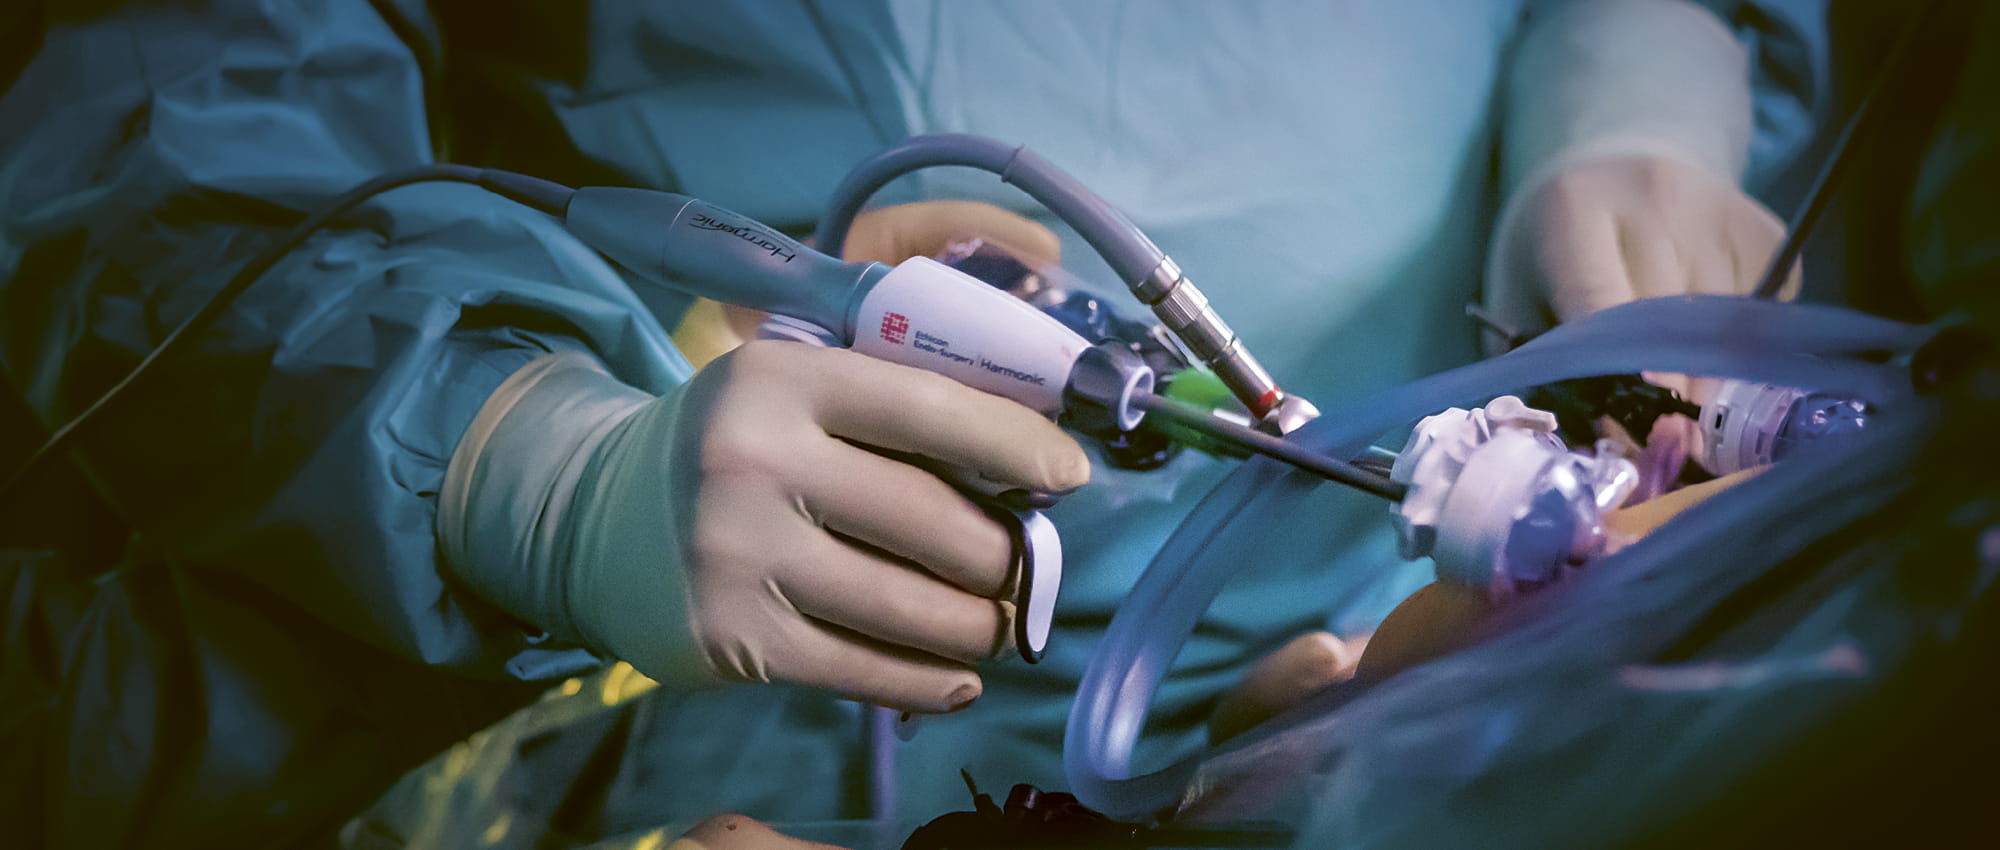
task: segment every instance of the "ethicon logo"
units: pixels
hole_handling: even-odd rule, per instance
[[[894,344],[904,344],[909,330],[909,321],[905,315],[888,311],[883,317],[880,330],[880,334],[885,341]]]

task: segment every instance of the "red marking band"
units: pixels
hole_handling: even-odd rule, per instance
[[[1269,413],[1276,404],[1281,394],[1281,390],[1274,387],[1266,392],[1258,398],[1255,405],[1255,413],[1260,417]]]

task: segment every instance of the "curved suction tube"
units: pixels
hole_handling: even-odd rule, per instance
[[[1139,299],[1217,375],[1253,415],[1283,433],[1318,415],[1305,400],[1287,395],[1209,305],[1207,300],[1175,263],[1115,207],[1062,170],[1025,147],[964,133],[914,136],[901,145],[861,163],[839,184],[816,230],[815,243],[820,250],[838,257],[851,223],[871,195],[895,178],[932,166],[963,166],[989,171],[1028,194],[1077,231]]]
[[[1844,356],[1871,351],[1911,351],[1934,331],[1837,308],[1715,296],[1688,296],[1632,302],[1557,328],[1506,356],[1452,370],[1336,408],[1290,436],[1310,450],[1347,458],[1359,452],[1381,433],[1457,403],[1557,380],[1649,370],[1766,381],[1858,397],[1881,405],[1911,394],[1907,369]],[[1233,571],[1225,553],[1252,546],[1266,530],[1253,521],[1272,506],[1302,495],[1319,482],[1259,457],[1238,468],[1195,507],[1148,567],[1115,615],[1084,674],[1065,732],[1065,769],[1072,792],[1086,805],[1122,820],[1169,816],[1182,803],[1203,759],[1253,742],[1259,735],[1245,735],[1235,746],[1193,756],[1158,771],[1134,775],[1129,762],[1153,696],[1186,639]]]

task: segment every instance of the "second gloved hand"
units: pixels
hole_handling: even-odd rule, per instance
[[[1487,281],[1487,304],[1501,323],[1518,332],[1532,333],[1634,299],[1683,294],[1747,294],[1754,288],[1786,233],[1782,221],[1728,180],[1669,156],[1633,155],[1579,161],[1532,188],[1507,211],[1495,233],[1494,253]],[[1788,291],[1797,290],[1796,272]]]
[[[905,710],[941,712],[964,706],[981,692],[972,664],[1007,650],[1011,620],[1011,540],[1003,527],[943,481],[923,469],[871,452],[869,447],[934,459],[1013,486],[1061,492],[1085,483],[1089,464],[1080,447],[1056,426],[1025,407],[925,372],[843,351],[779,342],[753,342],[717,360],[676,391],[657,398],[616,381],[586,354],[545,355],[513,376],[491,397],[455,451],[440,500],[439,533],[447,564],[464,582],[505,611],[552,634],[611,654],[669,685],[707,676],[739,681],[787,681]]]
[[[1539,4],[1529,12],[1502,94],[1501,188],[1506,199],[1492,238],[1484,305],[1511,333],[1529,335],[1625,301],[1657,296],[1748,293],[1785,235],[1780,221],[1738,186],[1748,170],[1754,133],[1751,56],[1733,26],[1705,4],[1681,0],[1608,0],[1604,2]]]

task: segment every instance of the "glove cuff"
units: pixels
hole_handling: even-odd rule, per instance
[[[1531,247],[1516,235],[1532,202],[1557,175],[1590,161],[1638,156],[1671,159],[1736,185],[1746,165],[1752,132],[1750,77],[1747,52],[1712,12],[1684,0],[1605,0],[1547,4],[1530,23],[1506,81],[1501,206],[1490,242],[1485,278],[1486,305],[1510,332],[1532,334],[1551,326],[1557,317],[1539,294],[1529,295],[1521,271]],[[1497,335],[1487,335],[1489,350],[1501,350]]]
[[[592,355],[572,351],[543,355],[515,372],[490,395],[455,448],[440,491],[436,530],[444,565],[454,576],[501,610],[562,640],[575,642],[585,637],[569,611],[566,586],[571,519],[578,515],[577,494],[589,461],[615,428],[655,397],[615,380]]]
[[[1753,126],[1748,52],[1709,10],[1683,0],[1614,0],[1560,4],[1529,24],[1508,77],[1503,164],[1504,186],[1513,197],[1531,192],[1551,173],[1584,160],[1635,154],[1663,155],[1692,164],[1737,183],[1746,165]]]

